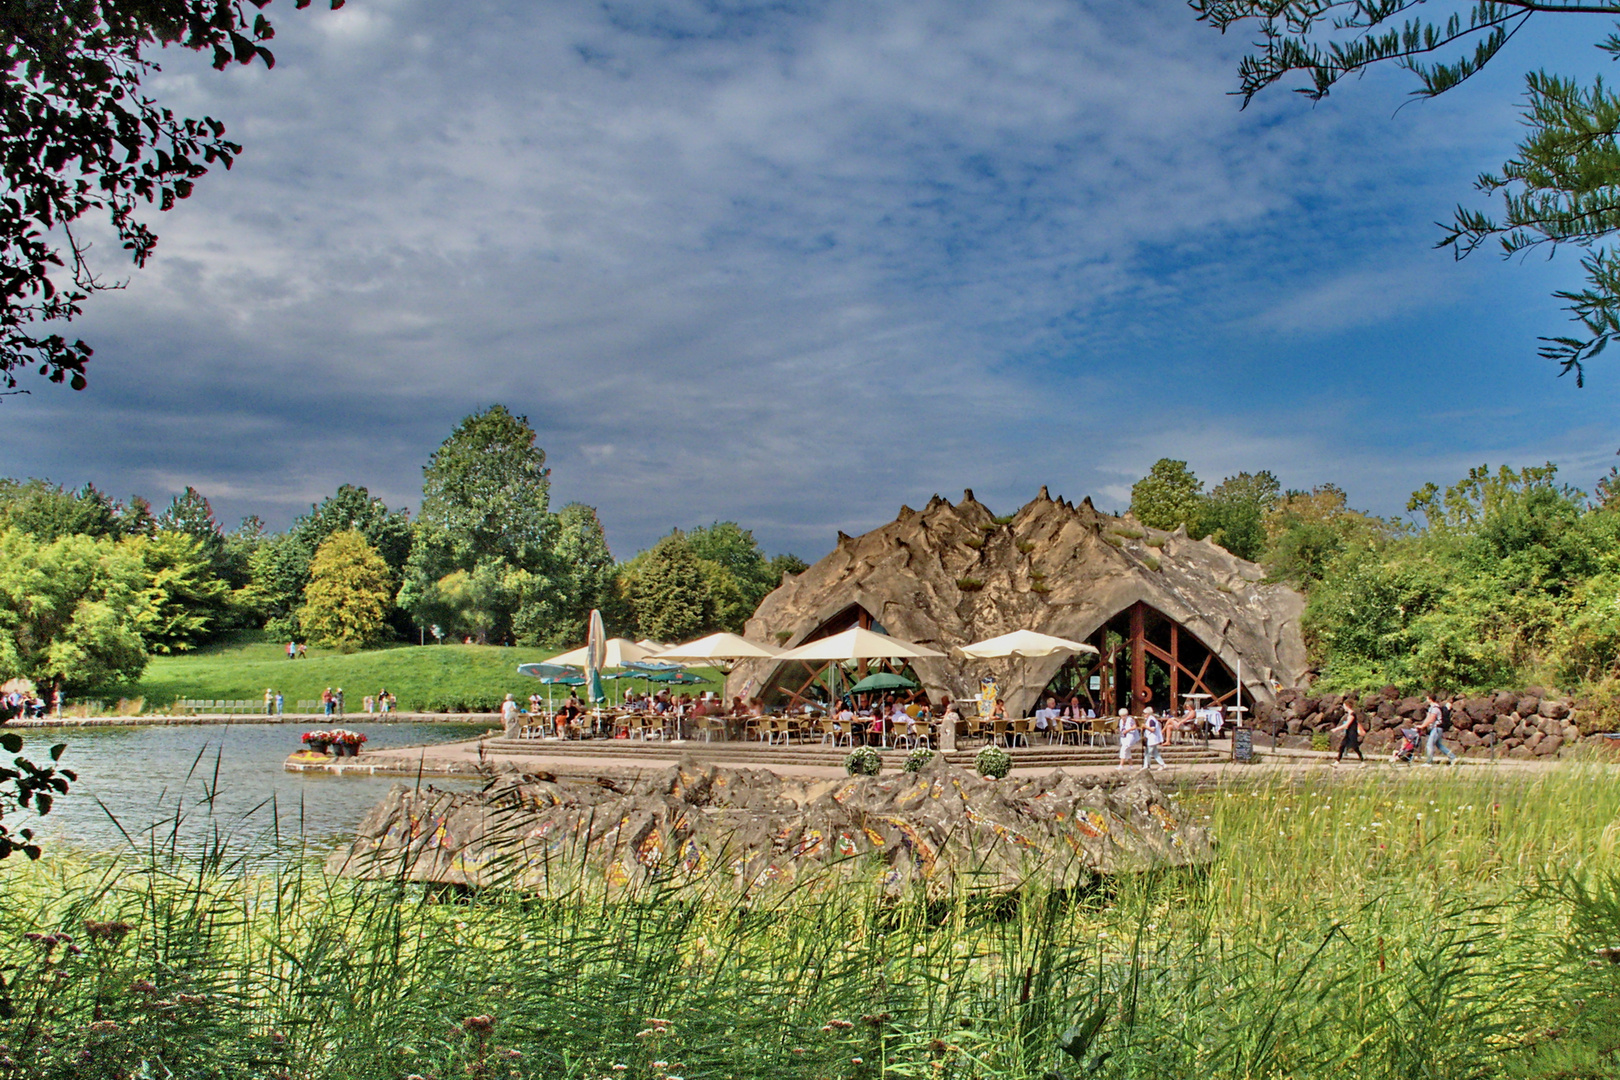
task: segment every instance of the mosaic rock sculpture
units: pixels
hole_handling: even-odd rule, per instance
[[[892,894],[919,885],[928,891],[1012,892],[1032,880],[1067,888],[1103,875],[1205,863],[1214,857],[1215,841],[1203,827],[1190,824],[1145,771],[1114,792],[1089,786],[1074,776],[1053,774],[988,781],[937,758],[917,773],[811,781],[687,761],[636,782],[565,782],[528,776],[511,776],[480,793],[418,792],[397,784],[362,823],[354,843],[330,856],[332,873],[476,887],[497,886],[556,896],[604,885],[610,890],[723,884],[747,893],[783,886],[819,888],[856,877],[877,880]]]

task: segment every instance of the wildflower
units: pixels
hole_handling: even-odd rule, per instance
[[[116,1022],[109,1020],[99,1020],[90,1024],[88,1028],[89,1033],[93,1035],[109,1035],[115,1033],[119,1030],[119,1026]]]
[[[929,1052],[936,1055],[944,1055],[949,1049],[949,1045],[942,1039],[935,1038],[929,1042]]]
[[[149,995],[157,993],[157,987],[149,981],[144,979],[139,979],[131,983],[130,988],[131,992]]]
[[[626,1071],[629,1067],[625,1064],[614,1064],[612,1067],[613,1071]]]
[[[492,1031],[495,1021],[491,1015],[487,1014],[465,1017],[462,1022],[462,1028],[467,1031],[486,1034]]]
[[[181,1005],[196,1006],[205,1005],[208,1001],[207,994],[188,994],[182,993],[177,995],[177,1000]]]
[[[87,935],[93,942],[105,942],[111,944],[118,944],[132,929],[130,924],[120,921],[112,921],[100,922],[92,920],[85,920],[83,924]]]
[[[864,1059],[861,1057],[853,1057],[851,1060],[852,1064],[856,1065],[860,1065],[864,1064]]]
[[[657,1060],[652,1062],[653,1067],[660,1070],[665,1069],[668,1065],[668,1061]]]

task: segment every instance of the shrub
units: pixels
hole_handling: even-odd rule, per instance
[[[935,751],[924,747],[918,747],[908,754],[903,765],[903,772],[914,773],[920,771],[935,755]]]
[[[1125,538],[1134,540],[1143,538],[1147,534],[1142,529],[1129,526],[1119,526],[1110,528],[1110,533]]]
[[[963,542],[969,547],[975,550],[982,550],[985,544],[983,537],[968,537]]]
[[[1144,539],[1144,543],[1148,546],[1158,548],[1162,548],[1166,541],[1166,537],[1162,536],[1149,536]]]
[[[982,590],[985,584],[984,580],[971,577],[964,577],[956,580],[955,584],[961,592],[974,592]]]
[[[1030,591],[1039,594],[1046,594],[1051,592],[1051,586],[1042,581],[1036,581],[1030,586]]]
[[[1012,523],[1016,515],[1000,515],[993,517],[994,523],[999,526],[1004,526]]]
[[[1036,546],[1033,542],[1027,541],[1019,541],[1016,546],[1019,552],[1025,554],[1030,554],[1035,550]]]
[[[792,631],[784,631],[775,632],[774,637],[778,645],[785,645],[788,640],[792,637]]]
[[[975,759],[975,767],[981,776],[998,779],[1007,776],[1013,764],[1010,755],[1002,748],[992,745],[987,745],[979,751]]]
[[[1315,731],[1310,735],[1311,749],[1318,751],[1327,751],[1331,749],[1331,741],[1330,734],[1325,731]]]
[[[1150,571],[1158,571],[1161,567],[1161,562],[1156,556],[1148,556],[1143,559],[1144,564]]]
[[[862,746],[852,751],[845,760],[846,771],[852,776],[876,776],[882,771],[882,758],[876,747]]]

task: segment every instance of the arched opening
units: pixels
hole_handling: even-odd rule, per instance
[[[920,688],[914,691],[895,691],[896,696],[906,703],[927,701],[927,695],[920,689],[921,681],[908,663],[900,660],[863,660],[852,662],[819,662],[791,661],[780,664],[766,681],[758,697],[764,708],[781,708],[796,710],[807,704],[824,708],[831,703],[833,685],[837,684],[841,696],[847,697],[849,688],[871,675],[886,672],[901,676]],[[798,644],[805,644],[839,633],[856,626],[882,633],[886,632],[873,615],[860,605],[854,603],[819,626]],[[869,699],[864,695],[854,704],[865,705]],[[838,669],[836,675],[830,674],[833,667]]]
[[[1072,657],[1060,668],[1040,697],[1078,695],[1105,715],[1123,707],[1136,711],[1149,704],[1160,710],[1179,711],[1185,704],[1223,706],[1236,703],[1237,679],[1229,667],[1192,632],[1149,605],[1138,602],[1120,612],[1093,633],[1088,642],[1099,650],[1098,654]]]

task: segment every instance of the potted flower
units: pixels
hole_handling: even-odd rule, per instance
[[[333,733],[333,744],[335,753],[339,756],[346,756],[353,757],[358,756],[360,745],[367,741],[367,736],[361,733],[343,729],[336,729]]]
[[[324,754],[328,753],[333,741],[331,732],[320,730],[303,733],[302,741],[308,749],[316,753]]]

